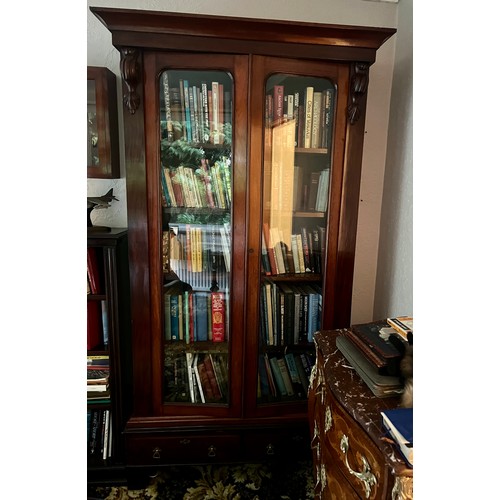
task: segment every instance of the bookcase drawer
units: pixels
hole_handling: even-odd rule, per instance
[[[239,434],[204,435],[184,433],[173,436],[160,435],[156,436],[127,436],[126,440],[127,452],[127,464],[132,465],[179,464],[200,464],[221,462],[233,459],[239,455],[241,440]]]
[[[282,431],[275,429],[266,431],[250,431],[244,434],[243,441],[243,445],[247,459],[260,461],[263,460],[271,460],[275,458],[296,460],[310,457],[310,441],[309,434],[307,429],[298,429],[292,432],[289,430]]]
[[[342,474],[361,498],[368,498],[372,500],[385,498],[384,486],[385,478],[384,458],[382,454],[357,422],[356,423],[338,403],[328,406],[323,416],[324,420],[323,424],[325,435],[322,451],[330,456],[336,468],[340,469]]]

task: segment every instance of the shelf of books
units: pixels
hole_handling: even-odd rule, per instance
[[[103,479],[101,473],[114,467],[121,461],[121,446],[119,432],[122,426],[122,421],[130,406],[121,393],[121,384],[129,383],[129,291],[127,229],[114,228],[106,232],[89,234],[87,241],[87,462],[90,481]],[[116,376],[119,371],[121,376]]]
[[[261,254],[260,307],[260,327],[257,400],[262,404],[306,399],[310,373],[314,363],[313,334],[321,328],[323,268],[325,255],[330,176],[333,113],[336,90],[330,80],[274,73],[267,81],[265,101],[263,215]]]
[[[193,71],[165,70],[161,76],[160,102],[161,106],[160,129],[161,147],[160,184],[162,204],[164,382],[163,389],[163,403],[228,404],[229,379],[228,368],[230,333],[230,288],[232,237],[231,233],[232,155],[232,106],[233,84],[230,74],[218,71]]]

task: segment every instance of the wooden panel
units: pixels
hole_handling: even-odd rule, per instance
[[[156,436],[147,435],[127,436],[126,445],[129,465],[151,465],[174,464],[202,464],[223,462],[227,460],[234,460],[239,456],[240,434],[214,434],[209,436],[186,433],[179,433],[171,436],[160,435]]]

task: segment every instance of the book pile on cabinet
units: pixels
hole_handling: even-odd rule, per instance
[[[405,315],[400,317],[363,324],[352,325],[349,329],[344,329],[336,341],[336,345],[350,364],[376,397],[391,397],[403,394],[404,381],[401,375],[400,364],[413,338],[413,319]]]

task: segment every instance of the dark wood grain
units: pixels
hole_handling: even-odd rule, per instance
[[[131,293],[131,311],[133,327],[134,407],[125,429],[131,467],[168,463],[211,462],[200,452],[190,456],[188,448],[177,445],[178,436],[191,436],[197,444],[215,437],[226,461],[260,456],[263,449],[282,450],[283,459],[296,460],[311,453],[303,441],[308,435],[307,399],[260,405],[257,398],[259,339],[259,299],[261,271],[262,196],[264,152],[263,133],[266,79],[278,73],[328,79],[337,90],[337,104],[331,138],[332,150],[296,151],[303,161],[329,163],[331,184],[328,215],[301,214],[315,223],[327,220],[328,236],[323,275],[314,278],[323,286],[323,327],[329,329],[349,325],[352,295],[352,285],[366,94],[362,78],[353,79],[355,62],[369,65],[375,61],[376,49],[396,31],[391,28],[368,28],[282,21],[276,21],[91,7],[92,11],[112,33],[112,42],[121,52],[124,114]],[[225,346],[229,354],[231,384],[229,404],[193,404],[164,402],[163,397],[163,366],[164,360],[163,319],[162,220],[169,212],[162,208],[160,192],[159,75],[167,69],[218,71],[230,73],[233,82],[232,191],[232,266],[230,288],[230,341]],[[152,456],[154,448],[167,450],[173,445],[177,455],[160,453],[160,459]]]

